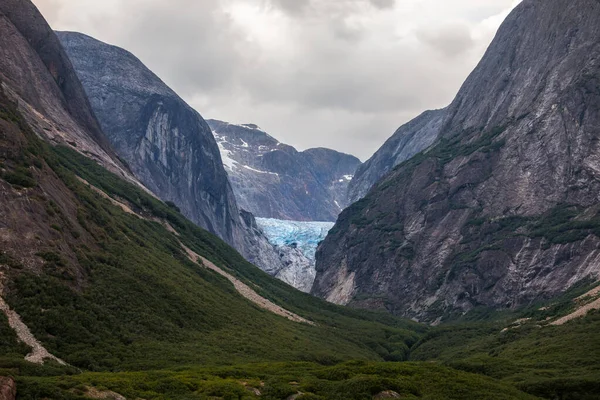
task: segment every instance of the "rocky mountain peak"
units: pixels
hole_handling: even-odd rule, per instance
[[[67,145],[95,160],[113,172],[130,181],[139,184],[128,169],[116,155],[100,127],[81,84],[68,57],[56,36],[35,6],[30,0],[3,0],[0,5],[0,81],[5,92],[11,99],[19,104],[19,110],[37,134],[55,144]]]
[[[411,121],[401,126],[369,160],[359,166],[355,175],[348,188],[348,198],[350,203],[356,202],[365,196],[375,184],[395,167],[432,145],[439,136],[446,113],[446,109],[427,111]]]
[[[357,158],[328,149],[311,149],[300,152],[293,147],[282,143],[253,124],[238,125],[216,120],[207,120],[219,147],[223,163],[231,181],[237,200],[241,207],[250,211],[258,217],[303,221],[334,221],[339,213],[347,203],[346,197],[347,186],[360,162]]]
[[[125,159],[137,177],[162,200],[175,202],[185,216],[200,226],[217,235],[235,248],[250,261],[266,270],[280,269],[283,265],[277,253],[257,227],[251,214],[241,214],[222,163],[220,152],[209,127],[200,114],[191,108],[137,58],[127,51],[101,42],[85,35],[69,32],[57,32],[58,36],[72,61],[104,131],[121,158]]]
[[[462,87],[456,98],[442,115],[438,137],[429,148],[397,166],[378,183],[365,198],[349,207],[342,215],[317,253],[317,276],[313,292],[336,302],[370,308],[382,308],[397,314],[434,322],[462,314],[477,307],[512,308],[561,293],[581,280],[600,277],[600,215],[597,208],[600,190],[599,129],[600,117],[600,3],[595,0],[526,0],[516,7],[500,28],[496,37],[480,63]]]

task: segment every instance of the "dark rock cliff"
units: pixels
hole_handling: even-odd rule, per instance
[[[511,308],[558,294],[584,278],[600,278],[600,23],[600,2],[593,0],[526,0],[513,11],[504,23],[484,57],[447,110],[438,140],[431,148],[396,167],[367,196],[345,211],[317,253],[317,276],[313,293],[335,302],[362,307],[385,309],[396,314],[432,321],[459,315],[476,307]]]
[[[277,254],[247,215],[241,215],[221,161],[219,150],[210,130],[204,119],[134,56],[125,50],[101,42],[80,33],[58,32],[58,36],[67,52],[83,85],[103,129],[119,156],[126,160],[134,174],[155,194],[163,200],[174,202],[189,219],[223,239],[243,254],[248,260],[265,269],[277,268],[282,264]]]
[[[3,0],[0,4],[0,81],[4,89],[13,100],[18,102],[20,110],[37,133],[54,143],[69,145],[97,161],[130,181],[135,181],[127,169],[117,157],[103,134],[91,108],[83,88],[71,64],[58,39],[37,9],[29,0]]]
[[[218,143],[226,170],[229,175],[237,200],[241,207],[250,211],[259,217],[304,221],[335,221],[338,215],[347,204],[346,196],[348,184],[360,162],[356,157],[324,148],[312,149],[301,152],[290,146],[283,144],[254,125],[237,125],[210,119],[208,122]]]
[[[348,203],[353,203],[364,197],[373,186],[396,166],[431,146],[439,136],[446,109],[440,110],[427,111],[399,128],[372,157],[358,168],[354,177],[348,187]]]

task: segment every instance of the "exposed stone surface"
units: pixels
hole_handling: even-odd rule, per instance
[[[183,245],[182,246],[190,260],[194,262],[198,262],[207,268],[215,272],[229,280],[234,286],[238,293],[261,308],[288,319],[295,322],[301,323],[305,323],[310,325],[314,325],[314,323],[303,318],[277,305],[256,293],[253,289],[232,275],[205,258],[201,257],[190,249]]]
[[[328,149],[318,148],[299,152],[294,148],[280,142],[253,124],[237,125],[215,120],[207,120],[219,146],[224,164],[240,207],[249,211],[258,217],[300,221],[335,221],[340,212],[347,206],[347,187],[360,162],[356,157]]]
[[[100,390],[93,387],[88,387],[84,397],[95,399],[99,399],[120,400],[127,400],[125,397],[115,392],[107,390]]]
[[[16,385],[15,381],[11,378],[7,377],[0,377],[0,400],[15,400],[17,391],[16,389]]]
[[[396,392],[394,391],[384,391],[372,397],[374,398],[372,399],[382,399],[397,398],[401,398],[402,396]]]
[[[99,162],[112,171],[133,182],[137,182],[124,165],[118,159],[102,132],[95,118],[83,89],[72,66],[59,41],[44,19],[30,0],[3,0],[0,4],[0,83],[6,95],[19,104],[19,108],[37,134],[55,143],[69,145],[78,151]]]
[[[303,292],[310,293],[316,274],[314,260],[311,260],[305,256],[299,248],[292,246],[276,246],[276,250],[279,251],[280,258],[283,263],[283,267],[273,275],[278,279],[283,281]]]
[[[333,301],[360,307],[385,309],[393,313],[433,322],[463,313],[477,306],[511,308],[556,295],[586,277],[600,277],[600,218],[598,205],[600,189],[600,33],[600,2],[593,0],[526,0],[516,7],[504,23],[481,62],[465,83],[453,103],[447,108],[438,141],[427,152],[401,165],[379,182],[367,196],[344,211],[317,254],[317,275],[313,293],[326,298],[341,292]]]
[[[555,321],[553,321],[550,325],[560,326],[572,320],[586,316],[589,311],[600,309],[600,285],[587,293],[575,299],[574,301],[577,305],[576,309],[569,314],[559,318]]]
[[[134,174],[154,193],[161,199],[174,202],[189,219],[218,236],[234,247],[251,262],[266,270],[280,267],[282,262],[261,232],[257,230],[250,214],[241,214],[222,164],[220,154],[210,129],[203,118],[129,52],[79,33],[57,32],[58,36],[72,61],[104,131],[120,157],[126,160]]]
[[[62,365],[66,365],[65,362],[51,354],[33,335],[28,327],[23,322],[18,314],[9,307],[2,297],[4,290],[4,274],[0,271],[0,311],[6,315],[9,325],[15,332],[19,341],[23,342],[31,348],[31,352],[25,357],[25,360],[37,364],[43,364],[45,360],[52,360],[57,362]]]
[[[353,203],[364,197],[375,184],[395,167],[433,144],[440,134],[442,124],[445,114],[445,109],[439,110],[427,111],[398,129],[373,156],[358,168],[354,177],[348,187],[348,202]]]

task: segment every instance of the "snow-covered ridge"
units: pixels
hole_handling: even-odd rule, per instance
[[[226,139],[224,139],[218,134],[213,131],[213,135],[217,143],[221,156],[223,164],[226,169],[233,170],[238,163],[231,157],[232,152],[224,147],[224,143],[227,143]]]
[[[242,143],[241,145],[237,145],[229,142],[226,136],[221,135],[214,131],[212,131],[214,137],[217,143],[221,156],[223,164],[226,170],[233,171],[238,168],[244,168],[251,171],[263,174],[268,174],[276,176],[280,174],[272,172],[260,170],[247,165],[241,164],[232,157],[234,155],[234,151],[229,149],[235,149],[240,148],[245,149],[249,149],[250,145],[242,139],[240,139]]]

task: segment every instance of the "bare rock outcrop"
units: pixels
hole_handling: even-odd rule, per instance
[[[317,253],[317,277],[312,293],[327,298],[344,288],[347,294],[337,302],[361,307],[384,309],[396,314],[432,322],[462,314],[476,307],[510,308],[553,297],[585,278],[600,278],[600,141],[600,3],[595,0],[525,0],[508,16],[481,62],[467,80],[453,102],[446,110],[438,139],[430,149],[401,164],[381,180],[369,194],[344,212]]]
[[[30,0],[3,0],[0,4],[0,83],[5,93],[18,103],[20,112],[27,118],[29,123],[36,133],[54,143],[67,145],[97,161],[111,171],[132,182],[137,182],[126,166],[119,160],[102,131],[94,115],[82,86],[69,60],[58,39],[37,9]]]
[[[0,377],[0,400],[15,400],[17,391],[16,389],[16,385],[15,381],[11,378],[7,377]]]
[[[72,62],[89,98],[93,109],[105,133],[118,155],[126,161],[137,178],[160,199],[174,202],[186,217],[203,228],[218,236],[235,248],[249,261],[266,270],[279,268],[282,262],[260,230],[254,229],[253,215],[240,211],[222,163],[220,153],[211,131],[204,119],[138,59],[126,50],[103,43],[83,34],[68,32],[56,32]]]
[[[373,156],[359,167],[349,185],[347,195],[349,203],[353,203],[363,198],[376,183],[391,171],[395,167],[431,146],[440,135],[446,109],[427,111],[400,127]]]

